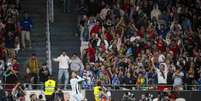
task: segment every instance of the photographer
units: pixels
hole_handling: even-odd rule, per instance
[[[17,83],[15,87],[13,88],[11,93],[14,99],[16,99],[16,101],[25,101],[25,96],[24,87],[20,84],[22,83]]]
[[[101,100],[102,101],[111,101],[111,93],[107,88],[103,87],[103,91],[102,91],[100,96]]]
[[[56,100],[54,101],[64,101],[64,94],[62,90],[60,89],[58,89],[55,93],[55,98]]]
[[[130,92],[126,92],[123,96],[121,100],[122,101],[136,101],[136,99],[134,95],[135,94],[133,94]]]
[[[37,101],[38,99],[37,100],[37,95],[35,94],[31,94],[30,97],[30,101]],[[47,101],[48,101],[48,100],[47,99]]]

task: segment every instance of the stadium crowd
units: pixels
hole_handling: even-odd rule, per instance
[[[19,0],[0,0],[0,71],[1,79],[4,77],[2,76],[6,77],[10,75],[10,71],[12,71],[13,74],[18,75],[19,69],[19,65],[17,62],[16,55],[18,52],[20,48],[20,39],[21,34],[20,17],[20,9]],[[12,81],[7,80],[8,82],[8,83]],[[13,77],[14,81],[16,80]]]
[[[79,5],[79,31],[82,41],[88,42],[88,45],[81,56],[82,62],[75,53],[71,59],[70,67],[71,71],[78,72],[82,77],[86,79],[82,84],[84,89],[91,89],[99,80],[104,85],[110,85],[118,89],[118,85],[122,85],[126,88],[129,88],[145,90],[149,89],[156,90],[172,89],[177,90],[201,90],[201,41],[201,15],[200,10],[201,0],[80,0]],[[41,61],[38,60],[36,54],[32,54],[26,65],[26,73],[19,73],[20,66],[16,56],[19,50],[27,47],[31,48],[30,32],[32,27],[32,20],[25,11],[23,14],[18,0],[0,0],[0,75],[1,83],[8,84],[18,84],[16,85],[0,85],[0,94],[2,88],[7,89],[14,96],[20,99],[20,96],[24,96],[24,89],[31,89],[38,88],[35,86],[19,84],[19,74],[23,74],[25,78],[25,83],[38,84],[43,84],[48,78],[50,74],[47,66],[45,63],[41,65]],[[5,93],[6,98],[9,100],[9,94]]]
[[[104,85],[110,85],[114,86],[123,85],[129,85],[125,88],[130,88],[130,85],[135,85],[135,89],[144,88],[153,89],[157,88],[160,90],[167,89],[183,90],[181,89],[194,90],[201,90],[201,63],[201,25],[200,0],[121,0],[81,0],[79,6],[79,31],[81,36],[81,40],[88,42],[88,46],[84,51],[81,58],[83,61],[81,62],[79,58],[75,55],[71,59],[71,64],[70,69],[73,71],[79,72],[82,77],[86,79],[83,83],[83,88],[90,89],[99,81]],[[32,25],[31,18],[25,12],[21,20],[22,11],[20,8],[19,0],[0,0],[0,77],[3,81],[2,82],[9,84],[16,84],[19,78],[19,69],[21,68],[17,61],[16,56],[19,50],[24,48],[27,46],[31,49],[30,32]],[[41,65],[41,61],[37,59],[36,53],[31,56],[26,65],[26,73],[21,73],[25,75],[25,82],[34,84],[43,83],[46,81],[50,73],[46,64]],[[7,85],[6,88],[13,88],[13,85]],[[26,85],[30,89],[37,87]],[[27,39],[28,45],[25,44]]]
[[[162,85],[157,87],[160,90],[166,88],[168,84],[170,89],[181,90],[184,88],[190,90],[201,89],[194,86],[201,85],[201,53],[200,41],[201,37],[201,15],[200,10],[201,0],[122,0],[117,0],[85,1],[87,2],[80,4],[80,33],[82,41],[88,42],[88,48],[84,50],[84,53],[82,58],[85,65],[83,72],[83,76],[89,79],[84,83],[90,85],[99,80],[104,84],[121,85],[119,84],[135,85],[138,87],[151,86],[150,89],[154,88],[157,85]]]

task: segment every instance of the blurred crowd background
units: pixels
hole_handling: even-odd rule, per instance
[[[87,42],[86,48],[81,51],[81,56],[74,54],[71,58],[70,70],[81,74],[79,75],[87,80],[81,83],[84,89],[91,89],[95,85],[97,81],[101,81],[103,85],[107,85],[116,89],[121,89],[120,85],[124,88],[128,89],[149,90],[162,90],[166,89],[175,90],[192,90],[196,91],[201,90],[201,18],[201,0],[80,0],[78,6],[78,23],[77,32],[83,42]],[[1,83],[10,85],[2,85],[2,88],[11,91],[17,82],[25,83],[23,87],[30,89],[40,88],[28,84],[43,84],[48,78],[50,74],[46,63],[43,63],[37,59],[37,53],[33,53],[27,61],[25,73],[20,73],[20,66],[16,57],[19,50],[26,48],[31,48],[30,33],[32,26],[32,21],[27,12],[21,9],[19,0],[0,0],[0,73]],[[19,74],[23,74],[23,81],[19,81]],[[29,42],[25,42],[26,39]]]
[[[200,85],[200,76],[201,70],[200,65],[201,61],[200,46],[201,31],[200,20],[201,16],[200,9],[201,0],[190,1],[192,0],[108,0],[96,1],[90,1],[86,1],[81,4],[80,15],[80,30],[81,40],[88,42],[88,48],[84,50],[82,58],[85,68],[83,72],[89,78],[90,82],[98,80],[101,80],[103,84],[109,84],[116,85],[123,84],[140,86],[157,85],[168,85],[172,88],[183,88],[187,85],[189,85],[187,89],[195,89],[189,86]]]

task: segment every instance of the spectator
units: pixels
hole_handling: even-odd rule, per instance
[[[198,90],[201,91],[201,74],[198,80],[197,79],[198,86]]]
[[[15,37],[14,33],[10,32],[9,31],[7,35],[6,33],[5,40],[5,46],[7,49],[7,50],[9,57],[12,57],[16,55],[14,55],[15,53],[14,49],[15,47],[15,41],[16,35]]]
[[[117,74],[113,74],[112,80],[112,84],[113,86],[117,86],[120,85],[120,81],[118,75]]]
[[[41,68],[40,65],[41,67],[40,62],[37,57],[36,54],[33,53],[29,59],[27,60],[26,69],[26,75],[27,77],[26,78],[29,83],[33,84],[37,84],[38,78],[39,69]],[[36,87],[37,86],[33,86],[34,90]]]
[[[11,94],[12,92],[12,96],[14,97],[15,100],[16,98],[16,101],[25,101],[25,96],[24,87],[19,83],[18,82],[14,88],[13,87]]]
[[[90,68],[90,66],[91,65],[87,64],[84,69],[82,73],[82,77],[86,80],[82,82],[83,84],[83,88],[88,89],[86,88],[91,89],[92,89],[94,82],[93,84],[94,80],[93,82],[94,78],[94,76],[93,72]]]
[[[0,75],[2,75],[2,73],[3,73],[5,69],[5,65],[3,60],[0,60]]]
[[[174,81],[173,85],[177,90],[177,88],[181,88],[183,84],[183,80],[184,74],[179,67],[174,74],[173,77],[174,77]]]
[[[201,48],[200,46],[201,32],[199,23],[201,18],[198,12],[200,2],[196,1],[188,1],[188,3],[182,3],[183,1],[171,2],[163,0],[161,1],[153,1],[148,2],[145,0],[138,0],[130,4],[126,1],[118,0],[101,1],[100,5],[95,1],[91,0],[87,8],[84,4],[84,12],[90,13],[82,18],[81,23],[81,28],[80,32],[84,35],[84,41],[88,41],[89,45],[86,50],[85,58],[83,58],[83,64],[87,64],[83,67],[79,58],[73,57],[70,67],[72,71],[79,71],[80,69],[84,69],[81,74],[87,78],[86,85],[89,85],[98,80],[102,80],[102,84],[129,84],[133,85],[137,84],[141,86],[151,83],[162,85],[162,89],[166,88],[167,84],[173,85],[175,89],[179,87],[194,85],[196,80],[199,84],[201,69],[200,70],[201,60],[200,56]],[[12,1],[1,3],[0,16],[1,14],[0,25],[0,59],[6,64],[8,58],[16,56],[14,49],[19,48],[19,24],[21,27],[22,33],[22,47],[25,48],[25,40],[28,40],[31,47],[30,34],[32,25],[31,18],[26,15],[18,25],[19,12],[16,4]],[[59,57],[55,60],[59,62],[59,70],[58,79],[60,80],[63,75],[65,75],[65,84],[68,84],[68,67],[70,60],[68,56],[64,54],[63,58],[68,58],[62,62]],[[8,74],[10,74],[7,79],[18,73],[19,66],[14,59],[9,67],[3,66],[6,69],[4,77]],[[27,73],[33,73],[38,75],[39,69],[38,60],[37,62],[37,66],[31,61],[27,67]],[[192,7],[185,4],[191,4],[196,6]],[[95,9],[91,9],[92,6],[96,6]],[[94,63],[96,65],[88,65]],[[85,9],[88,8],[89,12]],[[42,67],[40,70],[43,71]]]
[[[104,64],[102,64],[99,71],[98,77],[103,84],[111,84],[111,79],[107,69],[106,70],[105,66],[102,65]]]
[[[22,32],[21,33],[22,48],[25,48],[26,46],[26,42],[24,41],[28,41],[29,48],[31,48],[31,42],[30,35],[32,27],[32,19],[33,18],[29,17],[28,13],[25,12],[23,18],[20,23]]]
[[[71,62],[70,67],[71,71],[76,72],[82,71],[84,68],[84,66],[81,60],[77,55],[75,52],[71,58]]]
[[[0,60],[4,61],[5,63],[6,55],[6,50],[1,43],[0,48]]]
[[[44,82],[48,80],[48,76],[50,75],[49,70],[46,63],[45,62],[42,66],[42,68],[40,68],[39,73],[39,80],[40,84],[44,84]],[[42,86],[42,88],[43,88],[43,87]]]
[[[18,78],[19,75],[19,71],[20,67],[19,64],[18,64],[16,59],[12,59],[11,62],[12,67],[12,71],[17,75]]]
[[[134,79],[136,78],[132,77],[133,76],[129,73],[127,73],[124,78],[124,84],[126,84],[130,85],[134,84],[135,79],[134,81]]]
[[[136,83],[137,86],[140,87],[141,87],[145,86],[146,82],[146,78],[145,78],[143,73],[139,73]],[[142,89],[143,89],[144,88],[142,88]]]
[[[157,84],[157,74],[154,69],[150,69],[147,73],[146,75],[147,83],[148,84]]]
[[[64,85],[64,89],[66,89],[67,85],[69,82],[69,72],[68,68],[69,70],[69,65],[71,62],[70,58],[68,57],[65,51],[63,51],[61,55],[58,57],[53,59],[54,61],[59,62],[59,66],[58,79],[58,83],[61,84],[62,77],[64,74],[65,79],[63,80],[65,80]]]
[[[91,45],[93,44],[89,44],[89,46],[86,50],[86,51],[88,62],[95,62],[96,58],[96,49]]]
[[[89,18],[85,15],[84,14],[80,22],[78,23],[80,24],[79,27],[80,30],[79,30],[82,42],[83,41],[88,41],[89,34],[88,36],[89,31],[88,26],[91,24],[89,23],[94,23],[95,22],[94,19],[91,18],[92,20],[91,19],[88,23],[87,20],[90,19],[90,18]]]
[[[12,65],[10,64],[8,64],[8,68],[7,66],[6,71],[4,71],[3,76],[3,80],[5,84],[8,84],[4,86],[4,90],[5,89],[10,92],[11,92],[11,91],[14,87],[16,85],[13,85],[17,83],[17,75],[13,72],[12,67]]]
[[[15,100],[10,92],[6,91],[5,90],[2,96],[3,101],[15,101]]]

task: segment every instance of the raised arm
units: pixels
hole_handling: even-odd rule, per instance
[[[151,63],[153,68],[158,72],[159,70],[154,64],[154,57],[152,55],[151,59]]]
[[[60,56],[58,57],[53,59],[53,61],[57,61],[56,62],[60,61]]]
[[[77,75],[77,82],[80,82],[86,80]]]

